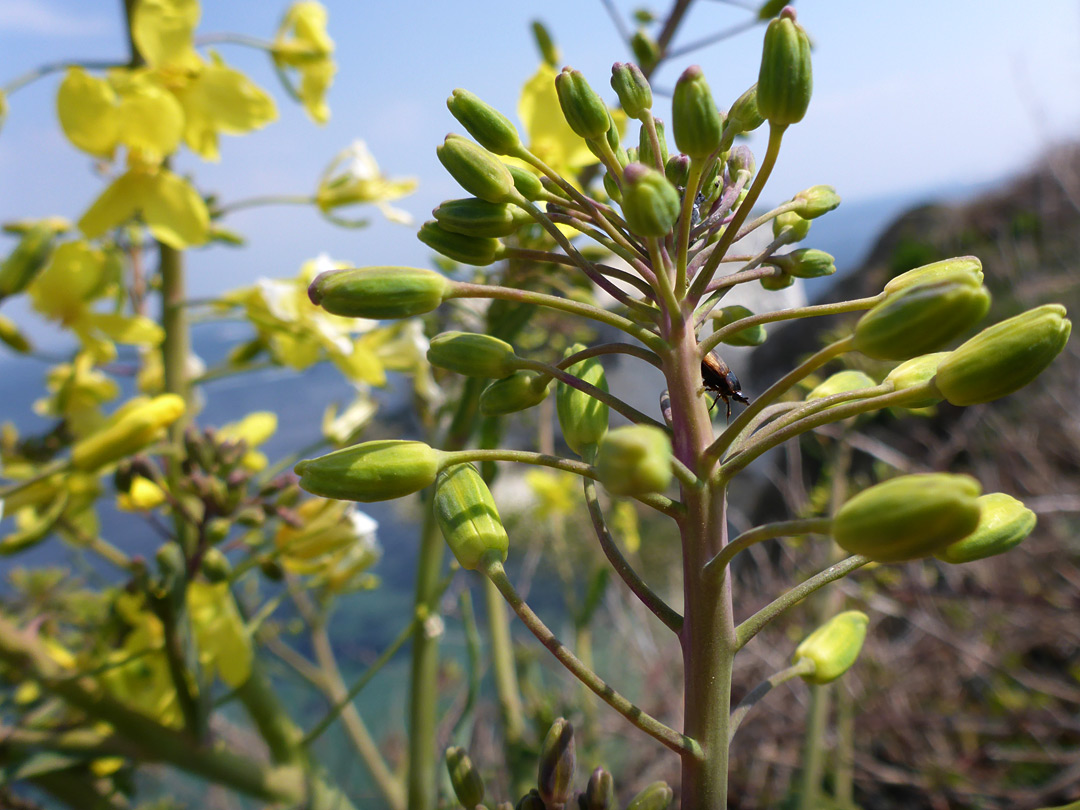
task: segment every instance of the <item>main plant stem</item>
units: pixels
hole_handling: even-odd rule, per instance
[[[706,564],[726,543],[725,492],[723,485],[683,485],[681,495],[687,511],[679,523],[682,536],[684,575],[684,621],[680,635],[684,664],[684,733],[699,742],[700,753],[686,751],[682,756],[682,804],[688,810],[723,810],[727,805],[727,792],[731,678],[736,642],[729,578],[702,576]],[[671,313],[666,336],[672,349],[662,357],[672,407],[674,451],[678,459],[691,469],[697,469],[704,451],[712,442],[712,426],[700,388],[700,356],[691,313]]]

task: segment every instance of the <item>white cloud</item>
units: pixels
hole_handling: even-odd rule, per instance
[[[42,0],[5,0],[0,6],[0,31],[11,33],[54,36],[82,36],[102,33],[110,28],[109,22],[104,18],[79,15],[56,8]]]

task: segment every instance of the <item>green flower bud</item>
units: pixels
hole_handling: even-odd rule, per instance
[[[713,99],[701,68],[695,65],[686,69],[677,81],[672,99],[673,130],[676,147],[682,152],[697,160],[703,160],[719,148],[723,129],[723,119]]]
[[[200,563],[200,569],[209,582],[215,583],[226,581],[231,573],[231,566],[224,553],[217,548],[211,547],[206,550]]]
[[[884,287],[884,292],[891,294],[916,284],[950,280],[964,280],[973,277],[980,285],[983,280],[982,264],[978,258],[973,256],[963,256],[936,262],[907,271],[891,279]]]
[[[681,203],[679,193],[663,174],[640,163],[632,163],[625,169],[624,176],[622,210],[629,229],[635,234],[646,237],[661,237],[670,233],[679,216]]]
[[[521,146],[519,135],[513,123],[500,112],[471,93],[462,89],[455,89],[447,101],[447,107],[457,120],[482,147],[496,154],[512,154],[519,150]]]
[[[442,464],[443,454],[422,442],[399,440],[378,440],[363,443],[295,464],[294,471],[300,478],[299,483],[303,489],[313,494],[328,498],[366,502],[390,500],[416,492],[434,482]]]
[[[562,111],[567,123],[575,133],[586,140],[597,139],[605,136],[609,127],[609,115],[608,110],[602,99],[591,87],[580,71],[565,67],[555,78],[556,91]]]
[[[855,370],[845,370],[832,375],[813,389],[805,396],[807,402],[828,397],[839,394],[876,386],[875,381],[863,372]]]
[[[757,100],[757,85],[755,84],[742,94],[732,105],[728,112],[725,129],[733,135],[754,131],[764,123],[764,119],[759,110]]]
[[[532,789],[529,793],[522,797],[516,806],[515,810],[547,810],[545,803],[536,790]]]
[[[563,717],[556,719],[547,734],[541,748],[539,763],[537,784],[539,795],[547,807],[560,807],[570,800],[576,764],[576,757],[572,725]]]
[[[784,272],[794,277],[803,278],[815,278],[827,276],[836,272],[834,256],[818,249],[802,248],[780,256],[775,256],[769,259],[769,263],[781,268]]]
[[[673,791],[663,780],[651,784],[635,796],[627,806],[627,810],[667,810],[673,799]]]
[[[504,164],[511,175],[515,189],[529,201],[535,201],[543,195],[544,189],[540,178],[529,170],[514,165]]]
[[[808,659],[816,665],[812,672],[799,676],[809,683],[821,685],[832,682],[848,671],[858,658],[867,632],[868,616],[861,611],[853,610],[837,614],[815,630],[798,645],[793,656],[793,663],[798,663],[803,659]]]
[[[516,371],[511,375],[493,382],[486,387],[479,398],[479,409],[482,415],[487,416],[504,415],[533,407],[543,401],[547,396],[551,381],[550,377],[531,370]]]
[[[623,149],[621,142],[621,136],[618,128],[610,111],[608,111],[609,125],[604,137],[608,146],[615,155],[620,166],[625,166],[628,162],[625,149]],[[602,160],[604,153],[600,144],[602,139],[596,139],[587,142],[587,147],[598,159]]]
[[[895,367],[886,377],[884,382],[892,384],[896,392],[920,387],[932,380],[944,359],[949,356],[950,352],[939,352],[912,358]],[[940,402],[943,397],[935,390],[902,403],[903,407],[914,409],[929,407]]]
[[[621,204],[622,200],[622,192],[614,178],[609,173],[605,171],[602,180],[605,191],[610,199]]]
[[[955,405],[969,405],[992,401],[1015,391],[1031,382],[1063,350],[1071,331],[1071,322],[1065,317],[1066,309],[1058,304],[1048,304],[1033,309],[989,327],[960,346],[940,366],[934,382],[945,399]]]
[[[758,280],[763,289],[770,291],[778,291],[789,287],[793,285],[795,280],[793,276],[783,272],[768,276],[764,276]]]
[[[969,329],[985,316],[990,304],[989,291],[969,276],[963,280],[943,281],[912,286],[893,294],[864,314],[856,324],[854,338],[855,349],[874,359],[902,360],[933,351]]]
[[[608,429],[609,406],[578,389],[561,382],[557,384],[556,399],[556,409],[563,437],[570,449],[580,456],[585,456],[588,448],[598,443]],[[571,365],[565,371],[607,393],[608,387],[603,367],[597,358],[590,358]],[[568,357],[584,349],[583,344],[575,344],[567,349],[564,356]]]
[[[1007,494],[998,492],[986,494],[977,499],[981,510],[978,526],[970,535],[950,545],[936,554],[938,559],[955,564],[970,562],[1006,552],[1022,542],[1036,527],[1036,515],[1020,501]]]
[[[651,72],[659,62],[660,49],[657,43],[644,31],[639,28],[631,38],[631,49],[637,62],[645,72]]]
[[[449,747],[446,751],[445,758],[452,786],[459,803],[465,808],[472,810],[483,801],[485,793],[484,783],[480,775],[473,765],[467,753],[461,747]]]
[[[22,354],[28,353],[32,350],[32,346],[20,330],[15,322],[5,316],[0,315],[0,341],[16,352]]]
[[[437,147],[438,158],[444,167],[459,184],[472,195],[493,203],[504,202],[511,197],[514,186],[513,178],[506,165],[484,148],[460,136],[447,135],[442,146]]]
[[[767,334],[764,324],[759,324],[739,331],[725,338],[722,342],[734,346],[759,346],[765,341]],[[738,305],[731,305],[718,310],[713,310],[712,317],[715,331],[739,320],[753,316],[753,312],[744,306]]]
[[[522,209],[517,206],[503,203],[492,203],[476,198],[467,198],[445,201],[432,211],[435,219],[443,229],[459,234],[477,237],[501,238],[515,233],[521,226],[532,222],[532,218]]]
[[[669,157],[668,146],[666,141],[665,128],[662,120],[654,118],[654,125],[661,152],[660,160],[657,161],[647,129],[644,125],[639,129],[639,138],[638,151],[635,160],[651,168],[666,164]]]
[[[50,256],[57,231],[55,225],[45,224],[36,224],[25,232],[17,245],[0,266],[0,299],[23,291],[45,266]]]
[[[505,255],[505,248],[497,239],[478,236],[470,236],[446,230],[436,220],[429,220],[423,224],[417,234],[419,241],[441,254],[460,263],[476,266],[487,266],[500,259]]]
[[[690,163],[690,159],[687,155],[680,154],[669,157],[665,165],[665,177],[677,188],[681,187],[685,188],[689,179]]]
[[[663,491],[670,483],[672,476],[672,446],[669,436],[662,429],[649,425],[632,425],[617,428],[606,433],[599,443],[596,464],[600,480],[613,495],[637,495]]]
[[[532,29],[535,41],[542,58],[546,64],[553,66],[557,65],[561,60],[559,52],[545,26],[539,21],[533,21],[532,25]]]
[[[653,101],[651,88],[648,81],[638,66],[632,63],[615,62],[612,68],[611,86],[615,90],[624,111],[628,117],[643,120],[646,112],[650,110]]]
[[[613,779],[610,773],[601,767],[597,767],[592,773],[588,782],[584,793],[579,802],[582,810],[617,810]]]
[[[809,39],[804,29],[797,23],[794,10],[787,6],[776,19],[769,23],[765,34],[762,57],[757,86],[757,101],[760,114],[774,126],[786,126],[801,121],[807,110],[812,92],[812,71]]]
[[[104,427],[77,442],[72,449],[71,462],[74,469],[82,471],[93,471],[113,462],[138,452],[151,444],[164,438],[167,428],[179,419],[185,413],[185,403],[182,397],[174,394],[163,394],[151,399],[137,398],[119,409]]]
[[[70,495],[66,490],[61,490],[51,497],[47,506],[33,513],[32,519],[25,523],[20,522],[17,528],[0,539],[0,556],[11,556],[32,548],[47,539],[69,505]],[[12,507],[11,498],[5,502]],[[10,508],[13,513],[15,508]]]
[[[431,340],[427,355],[428,361],[434,366],[467,376],[494,379],[500,379],[508,376],[517,370],[519,360],[510,344],[497,338],[484,334],[451,331],[438,335]]]
[[[877,562],[903,562],[932,555],[973,532],[979,523],[980,508],[977,498],[981,493],[979,483],[969,476],[940,473],[901,476],[873,486],[848,500],[837,513],[833,522],[833,538],[848,553],[864,555]]]
[[[783,234],[789,244],[801,241],[807,237],[811,222],[792,211],[788,211],[776,216],[773,220],[772,228],[774,237],[778,237]]]
[[[756,166],[753,154],[749,148],[745,146],[738,146],[732,150],[727,162],[728,168],[732,178],[741,173],[745,173],[748,177],[753,176]]]
[[[421,268],[383,266],[329,271],[318,274],[308,288],[308,295],[312,303],[335,315],[377,319],[410,317],[435,310],[448,296],[452,283],[438,272]]]
[[[827,185],[818,185],[797,193],[793,201],[800,203],[799,207],[793,211],[805,219],[814,219],[840,206],[841,200],[834,187]]]

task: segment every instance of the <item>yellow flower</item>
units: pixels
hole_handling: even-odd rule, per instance
[[[181,249],[205,243],[208,239],[209,215],[204,200],[186,180],[162,167],[129,160],[129,169],[112,182],[83,215],[78,224],[83,233],[89,238],[98,238],[109,230],[125,223],[137,215],[141,216],[155,238],[173,248]]]
[[[337,593],[373,585],[372,579],[364,577],[365,572],[379,560],[381,551],[375,539],[378,523],[352,503],[316,498],[301,503],[296,509],[303,523],[301,528],[282,526],[275,537],[275,545],[285,568],[299,574],[324,576],[327,587]]]
[[[255,449],[267,440],[276,432],[278,422],[277,415],[269,410],[250,413],[240,421],[225,425],[217,432],[217,439],[224,441],[242,441],[246,443],[247,451],[241,462],[248,471],[256,472],[266,467],[268,462],[266,456]]]
[[[412,193],[418,185],[415,178],[391,179],[382,174],[374,158],[363,140],[356,140],[333,159],[320,180],[316,195],[316,203],[325,214],[337,208],[362,203],[374,203],[389,220],[402,224],[411,224],[412,218],[408,213],[387,205],[388,201],[397,199]]]
[[[244,74],[227,66],[214,54],[209,64],[199,61],[199,66],[188,81],[178,84],[172,89],[184,110],[184,141],[189,148],[208,161],[219,159],[218,142],[219,133],[238,135],[258,129],[277,118],[277,111],[273,99]]]
[[[202,666],[207,670],[216,670],[222,681],[228,686],[234,688],[241,686],[250,676],[253,658],[253,651],[248,631],[238,611],[227,582],[213,583],[194,581],[188,585],[187,596],[191,620]]]
[[[555,86],[556,69],[545,62],[524,85],[518,107],[518,113],[528,137],[528,149],[563,177],[572,178],[580,168],[599,162],[588,148],[587,143],[570,128],[562,113]],[[625,130],[626,115],[616,110],[612,114],[620,134]]]
[[[536,512],[541,519],[553,516],[564,516],[574,513],[578,500],[578,477],[568,473],[531,470],[525,474],[525,481],[532,490],[537,499]]]
[[[625,500],[617,500],[613,505],[610,518],[610,522],[613,535],[621,541],[628,553],[638,553],[641,543],[637,510],[632,502]]]
[[[80,67],[70,67],[58,91],[57,108],[62,130],[75,146],[94,155],[110,158],[118,145],[141,151],[150,159],[159,160],[175,151],[183,134],[184,113],[178,100],[146,70],[111,70],[107,79],[93,77]]]
[[[82,239],[61,244],[54,251],[48,264],[27,288],[32,304],[37,311],[50,320],[57,320],[67,327],[84,317],[90,304],[110,291],[115,281],[110,275],[104,250],[92,247]]]
[[[197,0],[137,0],[132,19],[132,36],[140,53],[151,68],[180,68],[193,65],[199,59],[193,48],[193,35],[202,12]]]
[[[376,321],[334,316],[315,306],[308,297],[307,288],[315,275],[325,270],[340,269],[347,266],[324,255],[305,264],[296,279],[262,279],[255,286],[234,291],[223,297],[224,303],[244,307],[248,318],[276,361],[288,367],[299,370],[325,359],[330,359],[350,380],[375,385],[385,385],[385,370],[374,352],[361,337],[378,326]]]
[[[300,88],[288,88],[301,102],[311,118],[319,123],[325,123],[329,118],[329,109],[325,97],[336,71],[336,66],[331,57],[334,51],[334,43],[326,32],[327,13],[322,4],[317,2],[296,2],[288,9],[279,27],[274,43],[273,57],[280,70],[291,68],[296,70],[300,77]]]
[[[82,352],[77,355],[72,363],[55,365],[47,374],[46,387],[51,395],[35,402],[32,410],[40,416],[64,418],[67,428],[76,439],[96,430],[105,420],[101,410],[101,404],[116,398],[120,392],[119,387],[110,377],[94,368],[94,358],[88,353]]]
[[[133,478],[128,493],[118,493],[117,500],[117,508],[123,511],[134,512],[150,511],[164,503],[166,499],[166,492],[156,484],[148,479],[137,476]]]

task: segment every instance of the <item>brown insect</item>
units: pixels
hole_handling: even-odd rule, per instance
[[[731,412],[731,399],[746,405],[750,402],[741,391],[740,382],[721,357],[714,351],[710,351],[701,361],[701,372],[704,389],[718,395],[710,407],[710,414],[718,399],[723,399],[727,407],[727,419],[730,420]]]

